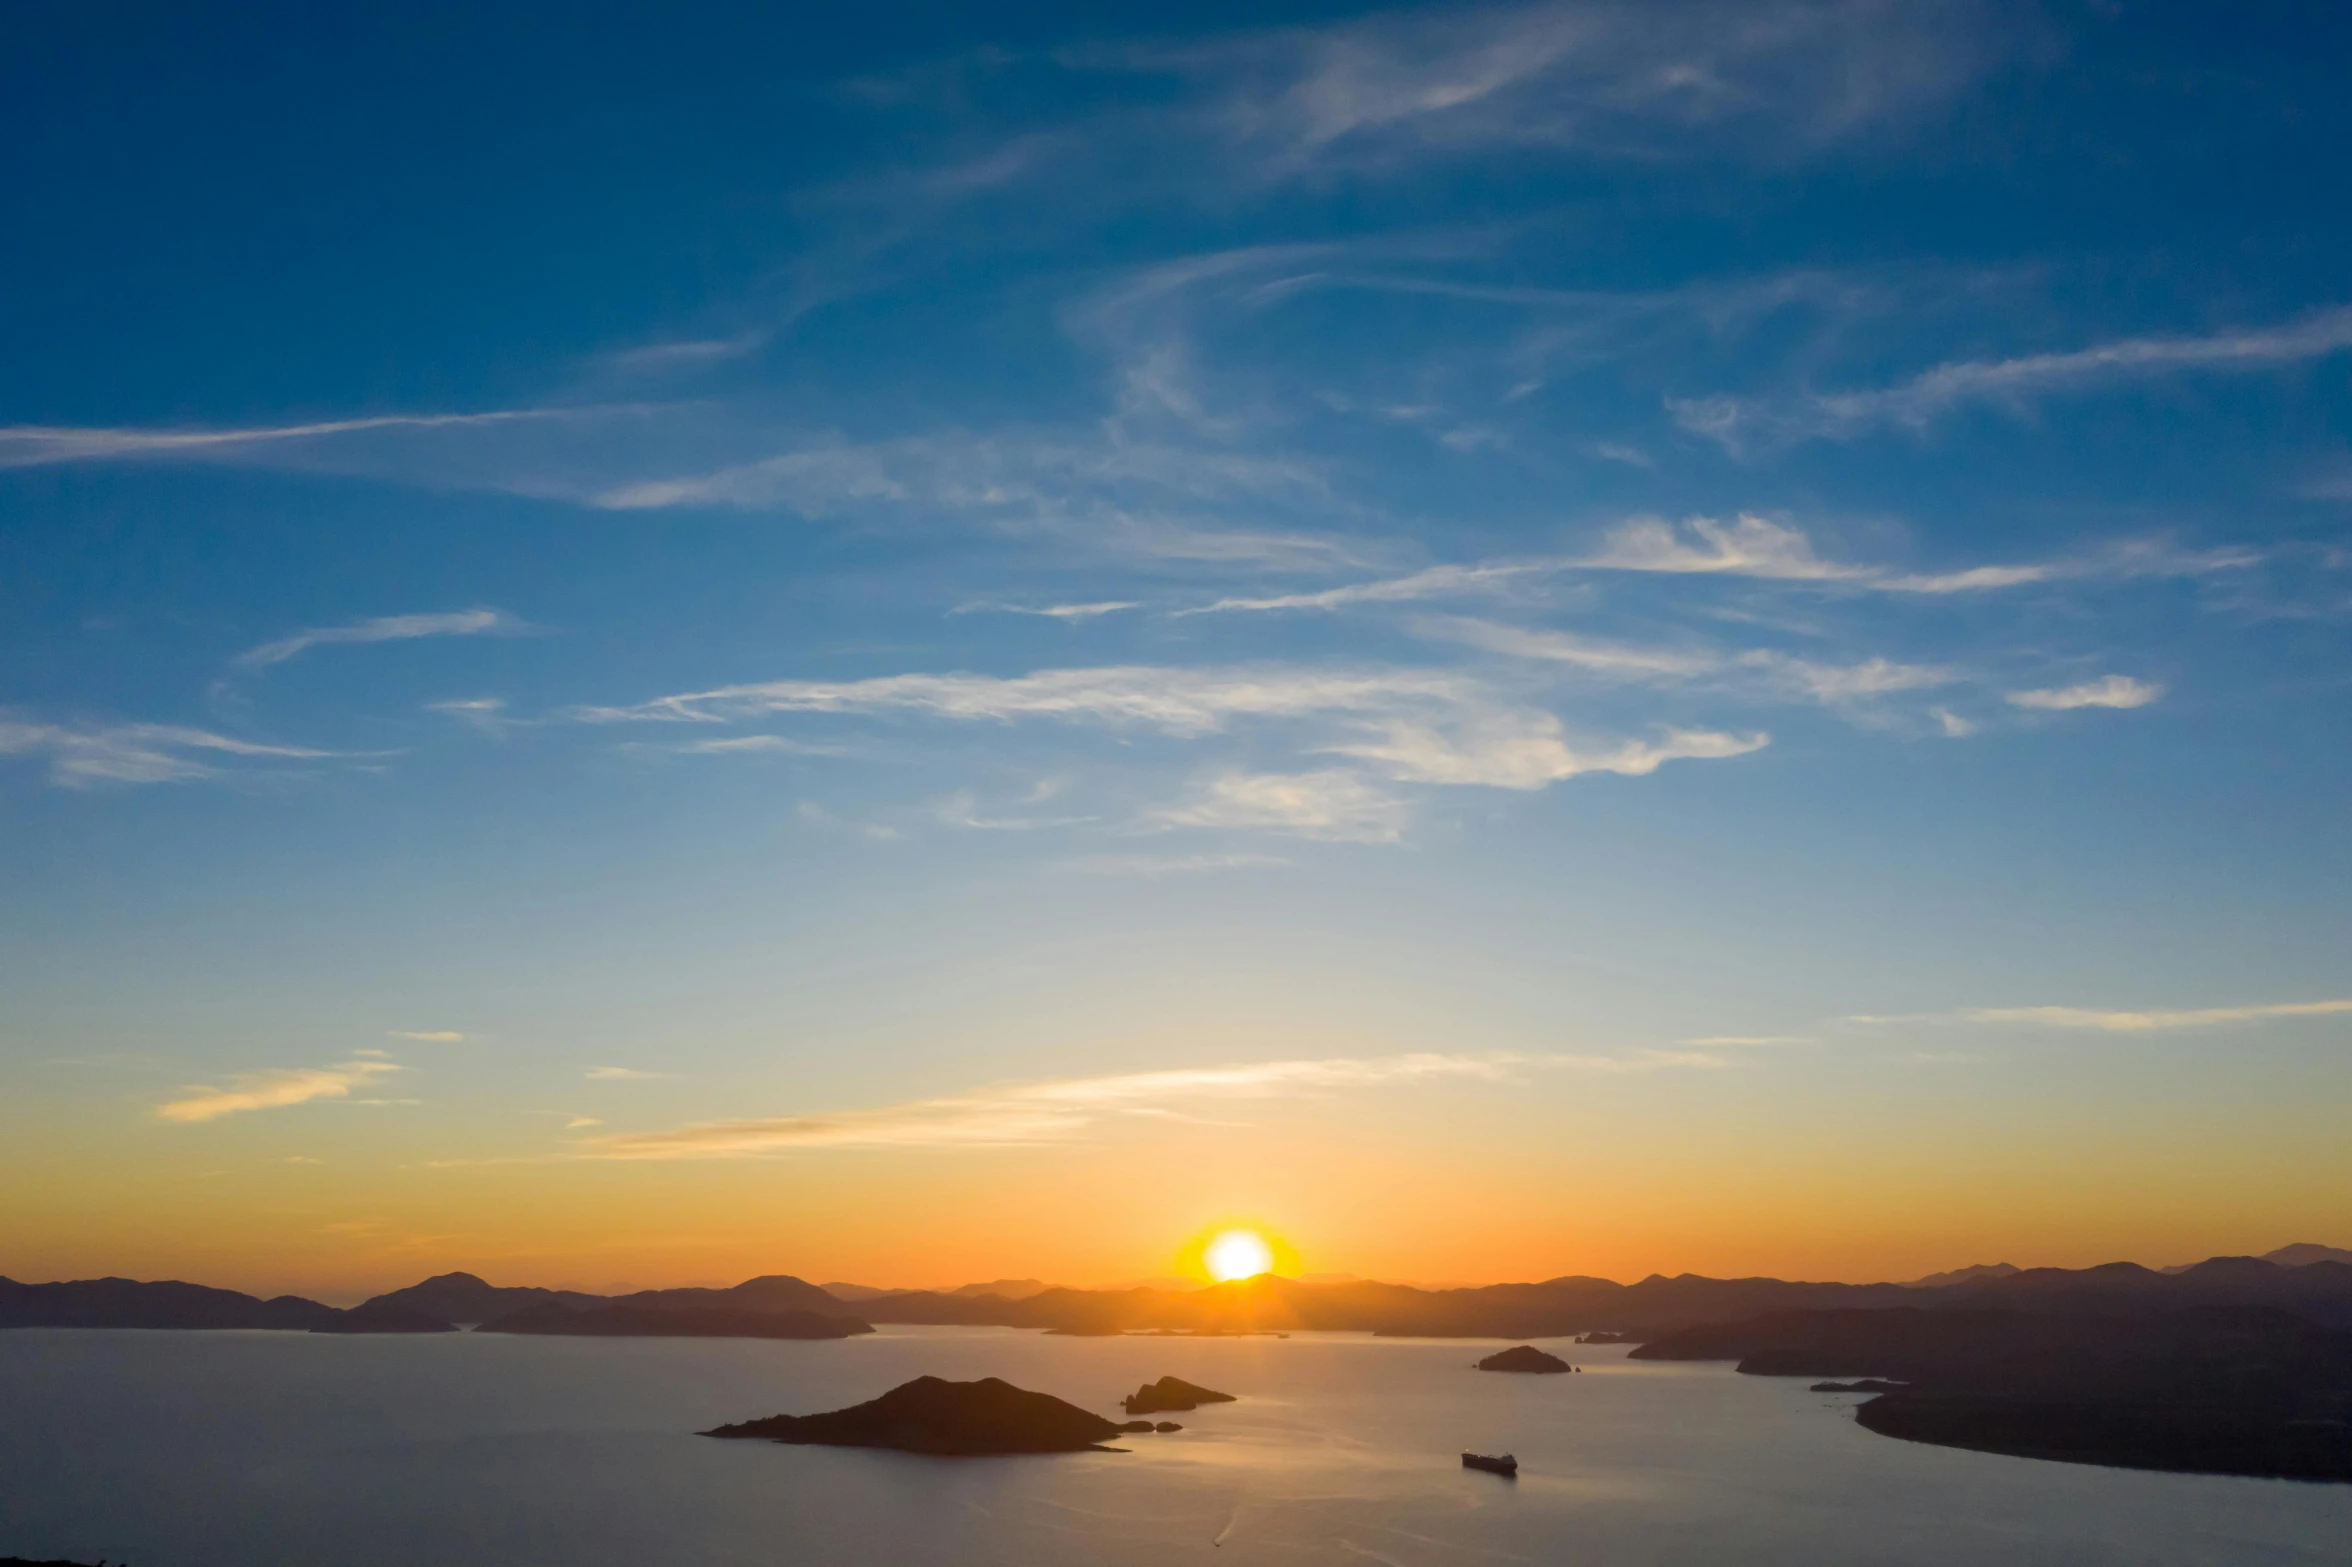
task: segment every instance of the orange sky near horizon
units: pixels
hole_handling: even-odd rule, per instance
[[[1288,1107],[1274,1124],[1222,1127],[1148,1123],[1115,1141],[1029,1147],[826,1151],[761,1160],[490,1162],[429,1167],[398,1120],[345,1111],[337,1143],[318,1156],[261,1151],[268,1118],[134,1162],[92,1159],[68,1129],[20,1123],[0,1157],[0,1272],[23,1281],[98,1276],[162,1277],[345,1302],[457,1268],[505,1282],[607,1289],[732,1283],[763,1272],[909,1288],[1018,1276],[1088,1286],[1164,1275],[1201,1276],[1197,1246],[1212,1231],[1246,1225],[1279,1243],[1278,1269],[1428,1283],[1482,1283],[1588,1274],[1631,1281],[1653,1272],[1862,1281],[1905,1278],[1976,1263],[2081,1266],[2126,1258],[2156,1266],[2307,1241],[2342,1245],[2341,1206],[2327,1186],[2283,1178],[2341,1157],[2334,1118],[2315,1111],[2297,1123],[2269,1113],[2226,1142],[2208,1137],[2194,1170],[2170,1156],[2162,1127],[2080,1128],[2065,1142],[1911,1120],[1782,1126],[1691,1111],[1679,1128],[1608,1131],[1605,1119],[1558,1118],[1553,1141],[1519,1136],[1509,1105],[1453,1105],[1429,1100]]]

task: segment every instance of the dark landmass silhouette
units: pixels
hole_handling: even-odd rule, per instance
[[[1901,1379],[1903,1384],[1856,1408],[1858,1423],[1885,1436],[2019,1456],[2127,1467],[2314,1480],[2352,1480],[2352,1335],[2267,1306],[2207,1305],[2122,1315],[2108,1310],[1920,1309],[1779,1312],[1742,1322],[1689,1328],[1637,1348],[1633,1358],[1668,1360],[1732,1359],[1747,1374]]]
[[[2124,1262],[2083,1270],[2029,1269],[1947,1285],[1855,1284],[1654,1275],[1630,1285],[1588,1277],[1432,1291],[1368,1281],[1314,1284],[1267,1275],[1190,1291],[1049,1289],[1017,1301],[998,1296],[957,1297],[927,1290],[878,1296],[857,1303],[860,1315],[878,1323],[1012,1326],[1082,1335],[1151,1330],[1215,1333],[1346,1329],[1401,1336],[1533,1339],[1598,1333],[1636,1342],[1697,1324],[1743,1320],[1769,1311],[1908,1307],[1961,1308],[1992,1306],[2026,1311],[2268,1304],[2331,1325],[2352,1327],[2352,1265],[2323,1261],[2292,1267],[2242,1258],[2214,1259],[2172,1275]]]
[[[174,1281],[141,1282],[116,1277],[42,1284],[23,1284],[0,1278],[0,1329],[52,1327],[170,1330],[264,1330],[356,1333],[448,1331],[450,1323],[426,1317],[345,1311],[300,1297],[282,1296],[266,1300],[242,1293]]]
[[[1122,1406],[1129,1415],[1192,1411],[1204,1403],[1235,1402],[1235,1396],[1195,1385],[1172,1376],[1164,1376],[1156,1382],[1146,1384],[1122,1401]]]
[[[528,1287],[496,1288],[474,1274],[453,1272],[431,1277],[418,1284],[373,1297],[360,1307],[397,1306],[420,1311],[456,1323],[476,1324],[491,1321],[527,1307],[551,1300],[583,1308],[606,1304],[606,1297],[577,1292]]]
[[[14,1557],[0,1558],[0,1567],[91,1567],[91,1564],[83,1564],[62,1560],[40,1561]],[[109,1567],[108,1563],[102,1560],[94,1567]],[[112,1564],[112,1567],[126,1567],[126,1564]]]
[[[1528,1345],[1521,1345],[1489,1356],[1476,1362],[1475,1369],[1488,1372],[1547,1374],[1567,1373],[1572,1369],[1566,1361]]]
[[[966,1456],[1077,1451],[1095,1448],[1123,1430],[1113,1422],[1047,1394],[1023,1390],[994,1377],[958,1383],[927,1375],[904,1384],[868,1403],[808,1416],[781,1415],[712,1429],[702,1435],[734,1439],[765,1439],[789,1444],[887,1448],[916,1453]]]
[[[788,1309],[764,1310],[711,1306],[646,1306],[618,1303],[581,1310],[557,1301],[544,1301],[478,1327],[476,1332],[533,1335],[621,1337],[719,1337],[815,1340],[844,1338],[873,1332],[871,1325],[851,1317]]]
[[[2284,1266],[2303,1266],[2320,1262],[2352,1264],[2352,1250],[2324,1246],[2311,1243],[2299,1243],[2278,1248],[2262,1255],[2261,1260]]]
[[[314,1327],[311,1331],[318,1333],[359,1334],[396,1334],[459,1332],[454,1323],[408,1306],[372,1302],[338,1314],[334,1321]]]
[[[1812,1385],[1810,1391],[1818,1393],[1855,1393],[1876,1394],[1902,1392],[1907,1390],[1907,1384],[1867,1378],[1850,1382],[1823,1381]]]
[[[1934,1288],[2009,1277],[2024,1270],[2006,1262],[1993,1264],[1981,1264],[1932,1274],[1905,1282],[1908,1288]]]

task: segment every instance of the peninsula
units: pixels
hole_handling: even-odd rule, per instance
[[[1854,1390],[1879,1392],[1856,1409],[1857,1423],[1884,1436],[2018,1456],[2136,1468],[2352,1482],[2352,1335],[2268,1307],[2201,1307],[2128,1316],[2107,1311],[1920,1310],[1786,1312],[1671,1334],[1632,1352],[1636,1359],[1683,1360],[1731,1359],[1744,1374],[1870,1379]]]

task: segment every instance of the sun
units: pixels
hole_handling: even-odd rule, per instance
[[[1272,1271],[1274,1260],[1272,1250],[1267,1241],[1253,1230],[1235,1229],[1219,1233],[1208,1242],[1203,1253],[1203,1263],[1211,1278],[1220,1283],[1250,1278]]]

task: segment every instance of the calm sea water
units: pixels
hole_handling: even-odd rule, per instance
[[[1303,1334],[1284,1340],[1061,1339],[997,1330],[899,1328],[850,1342],[648,1341],[20,1330],[0,1333],[0,1552],[171,1567],[686,1567],[702,1564],[1067,1567],[1107,1564],[1605,1564],[1609,1567],[2146,1567],[2150,1564],[2326,1564],[2352,1562],[2352,1487],[2131,1473],[1947,1451],[1877,1438],[1852,1423],[1849,1398],[1710,1366],[1629,1363],[1620,1348],[1549,1345],[1588,1368],[1572,1378],[1478,1375],[1468,1365],[1494,1345]],[[1185,1416],[1182,1434],[1124,1439],[1131,1452],[965,1460],[696,1439],[690,1432],[722,1421],[840,1407],[927,1372],[961,1380],[991,1374],[1112,1414],[1117,1396],[1167,1372],[1244,1396]],[[1516,1452],[1524,1468],[1515,1484],[1458,1468],[1460,1449]]]

